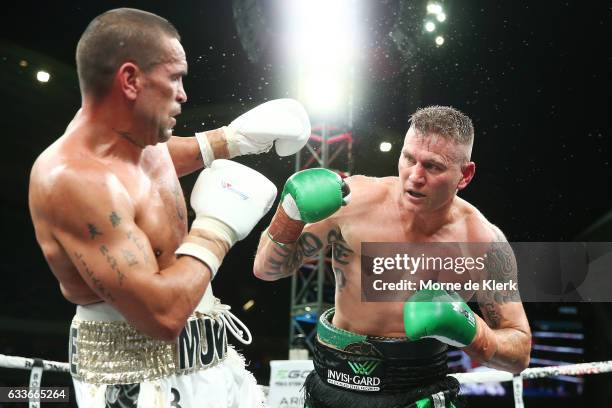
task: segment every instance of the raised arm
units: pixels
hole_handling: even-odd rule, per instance
[[[331,215],[347,203],[348,187],[338,175],[329,170],[317,168],[302,171],[291,176],[285,185],[279,205],[270,225],[261,236],[254,264],[254,275],[263,280],[275,280],[289,276],[297,271],[300,266],[309,260],[313,259],[329,244],[328,239],[329,232],[337,228],[335,221]]]
[[[311,128],[307,113],[300,103],[291,99],[279,99],[264,103],[254,108],[237,118],[228,125],[214,130],[198,133],[193,137],[171,137],[167,145],[177,173],[180,177],[203,167],[209,167],[215,159],[224,159],[249,154],[257,154],[268,151],[275,143],[276,151],[281,157],[293,154],[300,150],[306,143],[310,135]]]

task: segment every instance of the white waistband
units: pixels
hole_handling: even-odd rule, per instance
[[[237,340],[244,344],[249,345],[252,341],[252,336],[246,325],[230,312],[230,306],[222,304],[219,300],[213,296],[211,285],[209,285],[195,311],[202,314],[219,316],[224,322],[227,328]],[[104,302],[87,305],[77,305],[75,319],[82,321],[119,322],[126,322],[125,317],[117,310],[112,306]]]
[[[76,317],[78,320],[111,322],[122,321],[126,321],[125,317],[117,310],[112,306],[104,302],[103,302],[86,305],[77,305],[76,312]],[[213,295],[211,286],[209,285],[195,311],[205,314],[210,314],[214,309],[215,303],[215,299]]]

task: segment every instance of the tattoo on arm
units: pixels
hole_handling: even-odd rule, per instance
[[[132,231],[128,231],[127,234],[127,238],[134,243],[141,253],[142,253],[144,261],[145,264],[149,262],[149,257],[145,249],[144,245],[140,240]]]
[[[91,270],[83,258],[83,254],[76,252],[75,251],[74,256],[78,262],[80,262],[84,271],[87,276],[91,281],[94,287],[101,296],[106,299],[112,301],[110,302],[115,302],[115,298],[104,286],[100,280],[96,277],[94,272]]]
[[[91,240],[95,239],[95,237],[99,235],[103,235],[102,232],[99,231],[96,226],[90,223],[88,223],[87,226],[90,237]]]
[[[485,278],[504,283],[512,281],[515,283],[517,282],[517,266],[515,257],[512,249],[510,245],[501,234],[497,234],[496,239],[500,242],[492,242],[489,250],[485,256],[485,269],[489,275]],[[505,291],[497,291],[486,293],[486,297],[499,304],[510,302],[520,301],[520,296],[518,290],[507,290]]]
[[[281,278],[291,275],[302,263],[305,257],[311,257],[315,255],[322,249],[323,245],[322,241],[315,235],[311,233],[305,232],[299,238],[293,251],[285,247],[278,246],[274,247],[274,252],[276,256],[272,256],[267,260],[272,270],[264,272],[266,275],[276,278]]]
[[[118,279],[120,287],[121,286],[125,277],[125,274],[121,272],[117,264],[116,258],[110,254],[109,250],[108,249],[105,245],[100,246],[100,251],[106,258],[107,263],[108,263],[112,270],[116,272]]]
[[[119,217],[115,211],[112,211],[109,217],[111,223],[113,227],[117,227],[120,223],[121,222],[121,218]]]
[[[495,329],[499,328],[500,324],[500,317],[497,310],[496,305],[492,302],[486,302],[480,304],[481,311],[485,320],[491,329]]]
[[[132,267],[133,266],[138,264],[138,260],[137,262],[135,255],[130,251],[125,249],[122,249],[122,254],[125,260],[128,264],[128,266]]]

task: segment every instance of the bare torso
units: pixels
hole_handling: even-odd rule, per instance
[[[403,302],[361,302],[361,242],[470,242],[488,240],[492,235],[490,225],[477,209],[463,200],[456,197],[451,210],[450,222],[429,235],[422,234],[412,227],[412,213],[400,210],[398,201],[397,178],[393,177],[381,178],[354,176],[350,183],[352,195],[351,203],[333,216],[343,237],[340,238],[328,235],[333,246],[333,266],[336,277],[335,313],[334,324],[341,328],[358,333],[383,336],[398,337],[404,336],[403,309]],[[423,278],[444,281],[452,277],[443,277],[438,274]],[[460,293],[465,298],[471,297],[472,293]]]
[[[97,302],[101,300],[84,281],[53,232],[57,226],[57,214],[68,211],[65,206],[72,197],[53,198],[54,206],[49,204],[60,173],[80,167],[84,163],[94,174],[94,180],[113,185],[113,193],[130,201],[129,211],[122,211],[121,216],[128,214],[149,239],[155,260],[150,256],[144,243],[133,242],[143,253],[137,255],[147,263],[157,264],[156,270],[168,267],[175,261],[174,251],[187,233],[187,215],[184,197],[171,159],[166,144],[145,147],[139,159],[130,161],[107,152],[103,146],[92,146],[87,143],[84,129],[69,128],[67,132],[39,156],[32,170],[30,182],[30,208],[38,242],[48,263],[59,282],[61,290],[66,299],[76,304],[87,304]],[[91,225],[90,234],[104,234],[103,228]],[[132,254],[123,253],[125,259],[129,264]]]

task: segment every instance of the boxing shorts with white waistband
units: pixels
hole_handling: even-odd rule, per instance
[[[228,330],[241,342],[249,344],[251,335],[247,328],[208,290],[195,312],[187,321],[179,337],[173,343],[154,339],[141,333],[133,327],[112,307],[104,303],[78,307],[70,329],[69,360],[77,402],[80,407],[97,408],[160,408],[164,407],[189,408],[197,407],[216,408],[248,408],[264,406],[264,394],[251,373],[246,370],[244,360],[227,341]]]
[[[353,333],[336,327],[331,323],[335,309],[331,308],[322,314],[317,325],[317,335],[313,356],[314,369],[306,379],[304,384],[305,396],[305,407],[310,408],[381,408],[385,407],[406,408],[455,408],[460,406],[458,381],[453,376],[447,376],[447,345],[434,339],[426,339],[411,341],[405,338],[370,336]]]

